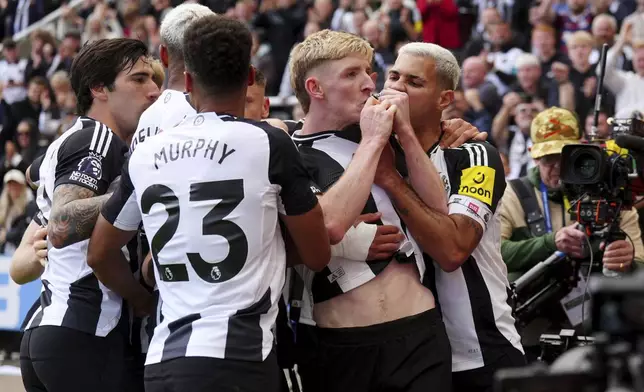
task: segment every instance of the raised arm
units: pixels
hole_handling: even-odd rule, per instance
[[[340,242],[346,232],[353,224],[364,208],[370,194],[380,155],[384,147],[388,142],[392,130],[396,107],[385,103],[378,103],[374,98],[370,98],[365,105],[361,115],[360,127],[362,132],[362,139],[349,165],[339,180],[324,193],[320,200],[330,238],[333,244]]]
[[[457,163],[457,167],[450,179],[449,215],[440,212],[434,208],[428,207],[416,193],[392,167],[394,162],[382,162],[379,168],[379,175],[375,180],[390,196],[410,232],[423,250],[438,263],[443,270],[450,272],[456,270],[469,257],[480,241],[505,187],[502,165],[497,150],[487,143],[469,143],[458,149],[445,150],[446,155],[453,155],[447,159]]]
[[[400,143],[405,153],[405,160],[410,181],[413,188],[425,204],[434,208],[438,211],[447,214],[447,200],[443,188],[442,181],[437,171],[426,152],[422,147],[415,134],[410,122],[409,115],[409,99],[406,93],[391,89],[386,89],[381,92],[380,99],[386,102],[397,105],[397,110],[394,125],[394,129]],[[391,149],[387,148],[382,154],[392,154]]]

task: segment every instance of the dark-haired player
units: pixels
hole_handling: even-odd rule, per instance
[[[48,253],[49,261],[42,276],[43,287],[40,299],[40,307],[28,323],[21,345],[21,369],[26,391],[119,391],[123,368],[124,335],[118,325],[121,318],[122,298],[99,283],[86,261],[88,239],[101,207],[107,199],[108,186],[119,176],[127,148],[126,142],[134,133],[140,115],[158,96],[158,88],[153,82],[147,47],[138,40],[128,39],[97,40],[85,46],[74,60],[71,71],[71,83],[77,99],[78,121],[49,147],[40,167],[37,202],[48,230],[48,241],[53,246]]]
[[[156,280],[161,299],[163,319],[155,329],[146,360],[145,383],[146,391],[267,391],[277,391],[278,373],[271,329],[277,313],[277,304],[283,287],[286,262],[285,247],[278,221],[283,221],[304,263],[316,271],[324,267],[330,258],[329,240],[322,213],[296,148],[286,133],[264,123],[238,119],[244,115],[247,86],[252,84],[254,76],[250,63],[251,35],[243,23],[216,16],[206,16],[195,21],[188,27],[183,40],[186,71],[186,88],[197,114],[185,118],[177,127],[164,131],[140,144],[133,151],[117,192],[124,199],[135,198],[141,210],[143,227],[151,246]],[[122,295],[136,303],[136,293],[126,292]],[[118,280],[103,282],[110,287],[120,285]]]

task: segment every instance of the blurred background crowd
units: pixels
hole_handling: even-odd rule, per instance
[[[489,140],[504,155],[507,179],[523,176],[534,163],[530,155],[530,126],[535,115],[551,106],[567,108],[577,114],[582,128],[590,129],[598,79],[596,72],[602,43],[610,46],[599,126],[600,134],[608,133],[607,118],[615,115],[627,117],[636,110],[644,110],[644,0],[201,0],[216,12],[246,22],[254,33],[253,63],[267,78],[266,95],[271,97],[271,117],[300,119],[304,115],[292,95],[287,66],[290,48],[306,36],[321,29],[341,30],[360,35],[373,45],[375,52],[373,68],[378,74],[378,88],[382,88],[388,68],[393,64],[398,48],[411,40],[435,43],[452,50],[463,65],[462,80],[454,102],[444,113],[445,118],[463,118],[489,134]],[[24,170],[73,121],[76,104],[68,73],[75,55],[84,43],[100,38],[131,37],[147,43],[153,53],[158,53],[160,24],[166,12],[183,1],[167,0],[75,0],[70,2],[51,0],[0,0],[0,38],[2,42],[2,58],[0,62],[0,180],[0,244],[7,252],[17,245],[33,208],[33,194],[25,184]]]

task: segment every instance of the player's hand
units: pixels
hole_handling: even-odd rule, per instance
[[[397,109],[396,105],[392,105],[384,102],[378,102],[374,97],[369,97],[361,113],[360,120],[360,125],[363,141],[374,140],[384,145],[388,140],[391,134]]]
[[[604,242],[600,245],[600,250],[605,248],[602,261],[605,267],[610,270],[620,272],[628,270],[632,264],[633,256],[633,246],[629,241],[623,240],[618,240],[608,244],[606,247]]]
[[[387,183],[393,179],[400,176],[395,166],[395,162],[393,150],[391,146],[388,144],[383,147],[374,178],[374,183],[386,189],[387,187]]]
[[[471,124],[461,119],[452,119],[443,121],[443,136],[441,139],[439,144],[441,148],[455,148],[460,146],[467,141],[471,140],[484,141],[486,140],[488,136],[486,132],[479,132],[479,130]]]
[[[48,256],[48,247],[46,238],[47,234],[47,226],[38,229],[34,234],[33,239],[33,243],[32,247],[36,255],[38,261],[44,268],[48,261],[47,254]]]
[[[384,103],[387,103],[396,106],[396,115],[395,115],[393,128],[394,132],[400,136],[411,136],[415,137],[413,129],[411,125],[410,119],[409,98],[407,94],[393,89],[384,89],[380,94],[379,100]]]
[[[558,250],[574,258],[583,258],[583,244],[585,241],[585,234],[577,228],[577,222],[562,228],[555,233],[555,243]]]
[[[155,302],[154,297],[150,294],[146,294],[146,295],[136,299],[132,304],[134,312],[137,317],[143,317],[151,315],[155,313]]]
[[[375,237],[369,249],[367,260],[386,260],[391,258],[399,248],[401,243],[405,238],[404,234],[401,233],[398,227],[390,225],[379,225],[377,229]]]

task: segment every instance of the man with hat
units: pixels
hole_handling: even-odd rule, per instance
[[[531,155],[537,165],[528,171],[527,176],[511,181],[502,198],[500,215],[501,219],[501,249],[503,258],[508,268],[509,281],[514,281],[538,263],[545,260],[555,252],[560,251],[572,258],[584,258],[582,249],[586,241],[585,234],[577,228],[577,223],[572,220],[569,213],[570,205],[561,188],[560,172],[561,164],[561,153],[564,146],[580,142],[579,124],[576,115],[568,110],[556,107],[552,107],[536,115],[531,126],[531,136],[532,142]],[[601,260],[606,269],[622,273],[631,270],[633,260],[640,261],[644,260],[644,247],[642,243],[637,212],[633,209],[621,213],[620,227],[632,241],[626,240],[613,241],[605,247]],[[531,345],[523,333],[524,347]],[[539,210],[527,211],[531,205]]]

